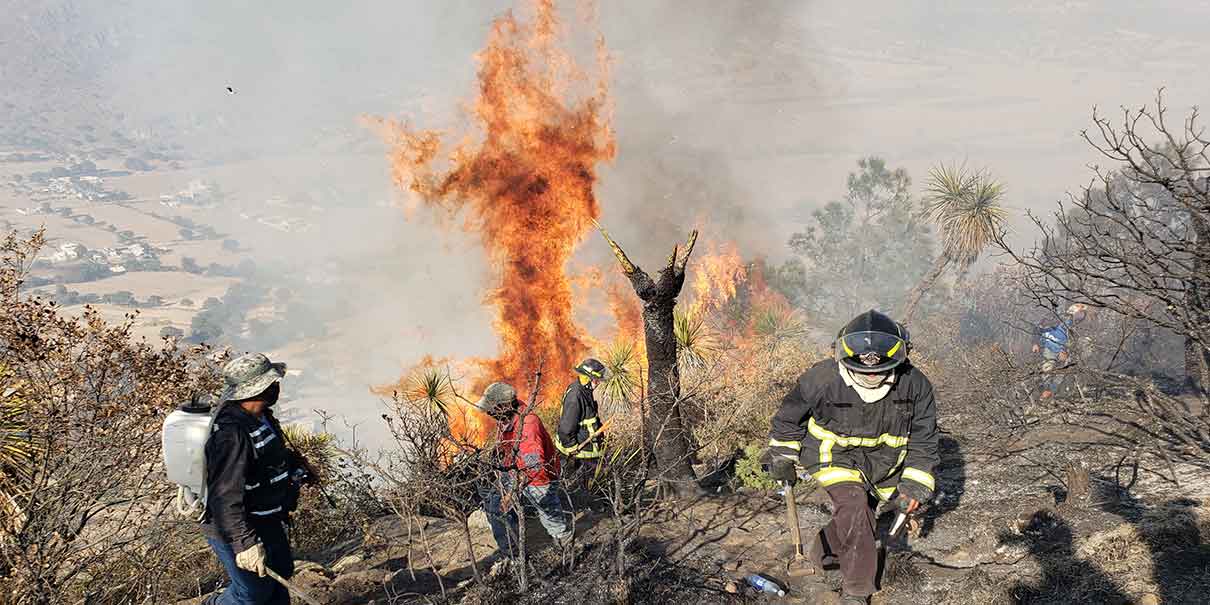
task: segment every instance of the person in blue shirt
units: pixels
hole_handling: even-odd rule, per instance
[[[1061,315],[1057,324],[1040,329],[1038,342],[1033,345],[1032,350],[1035,354],[1041,354],[1043,361],[1040,369],[1045,376],[1040,397],[1044,400],[1054,396],[1062,382],[1063,376],[1054,371],[1067,365],[1070,359],[1070,347],[1073,327],[1085,319],[1088,306],[1077,303],[1069,306],[1067,310]]]

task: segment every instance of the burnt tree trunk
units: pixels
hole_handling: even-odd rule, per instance
[[[943,253],[937,258],[929,272],[909,291],[902,311],[898,320],[905,325],[909,324],[923,295],[934,287],[940,277],[952,262],[948,254]]]
[[[645,427],[645,439],[653,448],[661,484],[681,497],[697,493],[696,479],[690,461],[691,455],[690,440],[680,410],[680,378],[677,360],[677,347],[674,331],[674,309],[685,280],[685,269],[697,238],[697,230],[691,232],[683,250],[674,247],[665,266],[654,279],[645,271],[631,262],[622,249],[598,223],[598,228],[616,256],[624,273],[641,301],[648,369],[647,399],[651,412]]]

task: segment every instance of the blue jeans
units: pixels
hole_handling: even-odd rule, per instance
[[[220,594],[209,596],[202,602],[206,605],[290,605],[290,599],[287,589],[268,576],[262,578],[253,573],[238,568],[235,561],[235,552],[231,544],[207,537],[207,541],[222,564],[230,580],[230,585]],[[293,573],[293,560],[287,535],[281,520],[254,522],[253,528],[266,550],[266,565],[284,578],[289,578]]]
[[[551,537],[557,540],[570,537],[572,533],[562,505],[557,481],[544,486],[525,486],[521,491],[522,498],[535,508],[541,525]],[[512,557],[517,555],[518,517],[511,509],[506,515],[500,510],[501,494],[496,485],[483,485],[480,489],[484,510],[499,550],[507,556]],[[510,489],[509,482],[505,479],[505,490]]]

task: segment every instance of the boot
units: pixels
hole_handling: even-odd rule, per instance
[[[808,561],[821,573],[826,570],[839,570],[839,565],[838,558],[833,554],[829,553],[825,547],[824,543],[823,532],[817,533],[808,548],[806,554]]]

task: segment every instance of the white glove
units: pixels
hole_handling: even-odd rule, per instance
[[[261,577],[266,577],[266,552],[263,544],[259,543],[236,554],[235,560],[238,568],[254,573]]]

